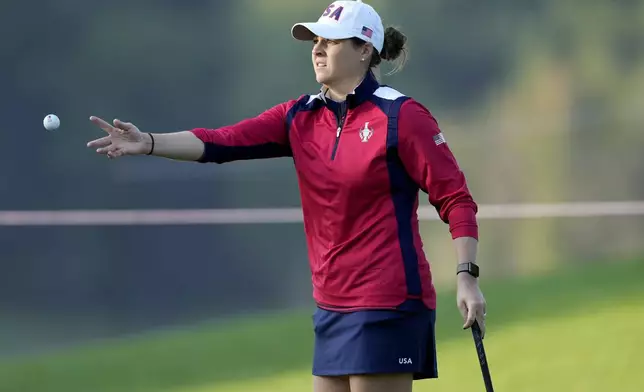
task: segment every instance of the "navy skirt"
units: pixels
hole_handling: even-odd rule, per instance
[[[412,373],[415,380],[438,377],[435,341],[435,311],[427,308],[419,302],[412,304],[406,303],[405,310],[368,310],[345,313],[318,308],[313,316],[315,339],[313,365],[313,376],[334,376],[401,373]]]

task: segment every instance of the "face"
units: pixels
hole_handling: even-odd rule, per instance
[[[361,46],[357,46],[350,40],[330,40],[319,37],[315,37],[313,41],[312,60],[317,82],[329,86],[340,83],[344,80],[356,78],[365,72],[369,57],[369,50],[366,45]],[[366,61],[360,61],[363,57]]]

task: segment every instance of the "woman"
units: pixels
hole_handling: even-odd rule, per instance
[[[315,300],[318,306],[314,316],[315,346],[313,362],[314,390],[318,392],[411,392],[413,379],[437,378],[434,326],[436,298],[429,265],[423,252],[416,213],[420,188],[426,192],[444,222],[449,224],[457,255],[457,303],[465,320],[464,328],[469,328],[476,320],[484,331],[485,302],[478,285],[478,268],[475,263],[478,237],[476,206],[468,190],[465,178],[430,112],[419,103],[391,88],[379,84],[373,73],[382,60],[397,60],[405,51],[405,36],[392,27],[384,29],[380,17],[372,7],[360,1],[336,1],[327,8],[317,22],[296,24],[292,30],[293,38],[313,42],[312,61],[317,82],[323,86],[319,94],[302,96],[275,106],[255,117],[217,129],[202,128],[173,133],[143,133],[133,124],[114,120],[113,126],[96,117],[89,119],[109,134],[87,145],[112,158],[128,155],[153,155],[178,160],[221,163],[239,160],[289,156],[293,158],[299,182]]]

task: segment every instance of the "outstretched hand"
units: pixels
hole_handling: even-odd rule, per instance
[[[97,153],[105,155],[109,158],[115,158],[127,155],[142,155],[150,152],[151,146],[151,141],[147,135],[143,133],[134,125],[128,122],[123,122],[117,119],[114,120],[112,125],[100,118],[91,115],[90,121],[106,132],[108,135],[104,137],[90,141],[86,146],[90,148],[96,148]]]

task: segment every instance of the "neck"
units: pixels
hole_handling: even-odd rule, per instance
[[[345,79],[329,85],[324,85],[327,89],[326,93],[329,98],[335,101],[341,102],[346,100],[347,96],[354,91],[357,87],[364,79],[366,75],[362,75],[358,76]]]

